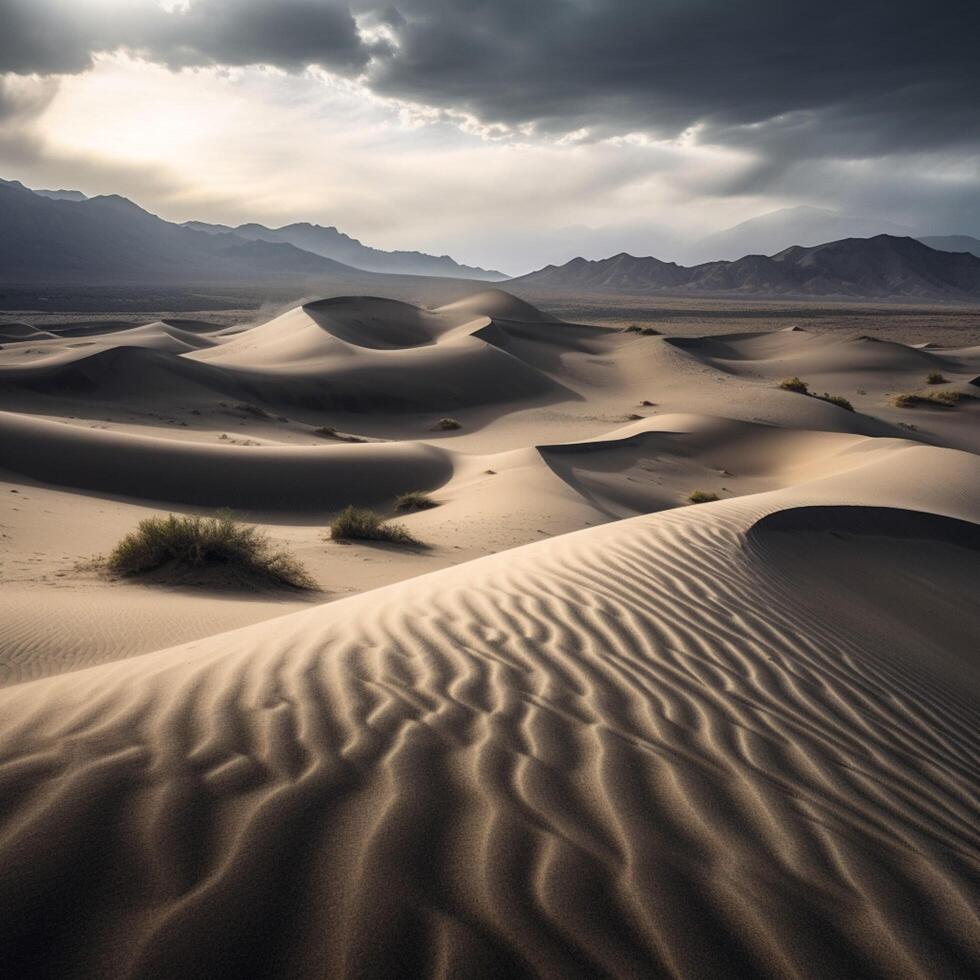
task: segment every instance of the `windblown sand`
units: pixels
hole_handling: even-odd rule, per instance
[[[0,972],[9,977],[974,977],[980,969],[980,669],[980,400],[980,348],[943,348],[787,331],[692,338],[649,336],[560,322],[497,290],[429,312],[388,300],[349,298],[309,304],[249,330],[188,330],[165,323],[77,338],[33,335],[0,348],[0,576]],[[147,514],[208,513],[221,506],[259,524],[311,569],[322,592],[239,592],[111,580],[92,563]],[[424,550],[326,541],[329,520],[350,502],[392,514],[395,496],[427,490],[440,506],[399,519],[430,546]],[[955,407],[894,408],[892,394],[923,389],[931,371],[964,396]],[[852,402],[854,411],[778,387],[791,375]],[[718,495],[718,502],[685,507],[692,490]],[[441,417],[457,418],[459,430],[435,431]]]

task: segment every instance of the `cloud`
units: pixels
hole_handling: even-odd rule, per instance
[[[351,6],[336,0],[189,0],[165,5],[158,0],[0,0],[0,71],[44,74],[81,72],[90,66],[93,53],[124,48],[170,66],[269,64],[291,72],[312,65],[364,80],[376,93],[468,115],[490,125],[533,126],[538,132],[562,134],[584,129],[601,136],[638,130],[672,138],[699,124],[705,141],[776,146],[803,119],[807,153],[839,153],[852,141],[851,155],[975,140],[980,78],[975,43],[980,27],[980,7],[972,0],[945,0],[940,6],[915,0],[831,0],[809,7],[780,0],[429,0],[355,0]]]
[[[363,39],[347,4],[328,0],[193,0],[187,3],[164,4],[156,0],[0,0],[0,72],[27,74],[72,74],[90,69],[95,54],[120,50],[131,51],[172,67],[266,64],[294,72],[314,63],[335,72],[354,75],[364,69],[373,52],[386,49],[385,41]]]

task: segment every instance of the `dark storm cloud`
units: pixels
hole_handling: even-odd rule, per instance
[[[363,69],[374,48],[361,38],[347,4],[323,0],[197,0],[186,7],[178,4],[167,11],[157,0],[87,3],[76,0],[0,0],[0,72],[48,74],[77,73],[90,67],[93,54],[125,49],[174,67],[182,66],[268,64],[294,71],[315,63],[335,72],[354,73]]]
[[[768,130],[735,132],[792,113],[807,115],[811,149],[817,129],[843,144],[857,137],[874,150],[977,139],[980,122],[979,4],[974,0],[946,0],[938,5],[906,0],[797,3],[786,0],[470,0],[400,0],[401,23],[392,27],[399,44],[393,55],[376,61],[370,77],[376,90],[434,105],[463,109],[488,122],[535,123],[547,131],[592,127],[603,133],[635,128],[672,136],[699,122],[712,135],[748,142],[767,142]]]
[[[398,0],[395,4],[353,0],[351,6],[332,0],[194,0],[167,13],[156,0],[88,4],[70,0],[0,0],[0,71],[44,74],[85,70],[94,52],[125,48],[172,66],[264,63],[295,71],[312,63],[348,75],[360,75],[378,93],[470,114],[487,123],[532,124],[541,132],[560,133],[588,127],[595,137],[638,130],[670,137],[698,124],[702,141],[753,148],[774,162],[806,155],[855,157],[977,142],[980,129],[980,72],[976,43],[980,28],[978,0],[858,0],[805,3],[788,0]],[[360,33],[354,15],[363,26],[383,29]]]

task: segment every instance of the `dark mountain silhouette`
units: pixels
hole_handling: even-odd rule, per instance
[[[500,281],[507,278],[503,273],[459,264],[448,255],[436,256],[416,251],[386,251],[367,246],[331,226],[326,227],[308,223],[294,223],[274,230],[255,222],[233,227],[192,221],[185,223],[185,227],[213,234],[235,234],[245,239],[287,243],[312,253],[327,257],[362,270],[382,273],[439,276]]]
[[[304,279],[322,274],[361,274],[342,264],[284,243],[245,240],[236,235],[210,235],[164,221],[117,194],[77,200],[39,196],[16,181],[0,181],[0,282],[19,285],[44,283],[97,285],[178,283],[227,283],[288,278]]]
[[[943,236],[931,236],[919,237],[919,241],[936,250],[951,252],[966,252],[980,257],[980,239],[967,235],[947,235]]]
[[[729,228],[705,237],[682,251],[688,263],[693,264],[723,260],[734,260],[747,255],[772,255],[793,245],[812,246],[848,238],[869,238],[883,233],[896,236],[914,235],[913,229],[891,222],[809,206],[797,206],[777,210],[749,219]]]
[[[42,189],[32,189],[35,194],[51,199],[58,200],[65,200],[80,201],[87,200],[88,196],[81,192],[76,190],[58,189],[60,190]]]
[[[749,255],[734,261],[718,261],[687,267],[650,257],[640,258],[623,253],[597,262],[578,258],[561,266],[551,266],[509,281],[509,285],[569,290],[651,293],[708,293],[760,296],[828,296],[879,298],[914,298],[960,300],[980,299],[980,258],[967,254],[938,251],[912,238],[880,235],[867,239],[851,238],[812,247],[792,246],[771,256]]]

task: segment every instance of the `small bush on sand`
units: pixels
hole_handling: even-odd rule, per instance
[[[783,380],[779,386],[781,389],[802,394],[809,394],[808,384],[795,376]]]
[[[270,416],[264,409],[259,406],[247,403],[242,403],[234,406],[235,409],[239,411],[250,415],[257,418],[270,418]]]
[[[404,512],[408,512],[425,510],[434,508],[439,506],[438,502],[432,499],[429,495],[422,491],[412,491],[402,494],[397,497],[395,506],[397,511]]]
[[[814,394],[814,397],[850,411],[854,411],[853,405],[845,398],[841,396],[831,395],[825,392],[821,395]]]
[[[171,515],[145,519],[120,541],[107,560],[109,570],[119,575],[134,576],[166,569],[175,572],[224,570],[233,578],[259,579],[300,589],[315,589],[315,583],[300,563],[283,550],[276,550],[264,532],[254,526],[241,523],[226,512],[213,517]]]
[[[659,335],[660,332],[656,329],[652,327],[633,323],[624,328],[625,333],[626,332],[636,333],[645,336],[654,336]]]
[[[930,372],[927,376],[926,380],[928,385],[933,385],[946,383],[947,379],[939,372]]]
[[[688,500],[694,504],[698,504],[717,501],[720,498],[715,494],[706,492],[699,490],[695,490],[688,496]]]
[[[962,397],[960,392],[943,390],[939,391],[903,393],[895,395],[893,399],[893,406],[900,408],[911,408],[921,406],[955,407]]]
[[[313,429],[314,434],[323,438],[330,438],[349,443],[363,443],[367,441],[366,439],[353,435],[338,432],[333,426],[323,426]]]
[[[434,430],[448,431],[460,429],[462,426],[458,420],[446,417],[439,420],[433,427]]]
[[[370,509],[349,506],[340,513],[330,527],[331,539],[341,541],[358,540],[379,541],[399,544],[422,545],[403,525],[389,523],[382,517]]]

